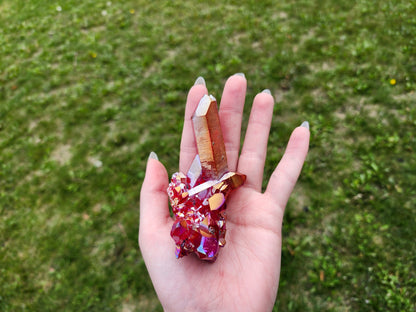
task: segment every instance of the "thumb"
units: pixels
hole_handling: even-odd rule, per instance
[[[145,178],[143,182],[140,194],[140,232],[139,236],[146,233],[150,234],[167,225],[168,221],[171,221],[168,205],[168,197],[167,193],[168,181],[168,177],[166,169],[158,159],[156,154],[152,152],[149,157],[147,164]]]

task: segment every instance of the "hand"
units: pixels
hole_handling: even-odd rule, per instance
[[[296,182],[307,154],[309,142],[309,127],[297,127],[291,135],[285,154],[271,176],[265,193],[261,193],[262,182],[270,127],[273,113],[274,99],[268,92],[259,93],[254,99],[243,147],[239,158],[241,123],[246,90],[246,79],[241,75],[233,75],[226,81],[222,97],[219,112],[227,156],[229,170],[238,172],[248,175],[244,185],[233,192],[227,200],[227,230],[225,247],[220,249],[218,258],[215,263],[202,262],[193,254],[177,260],[174,255],[175,245],[169,234],[173,221],[169,214],[167,188],[169,180],[166,170],[158,160],[150,158],[147,164],[146,175],[141,189],[139,243],[149,274],[161,303],[165,311],[271,311],[276,299],[280,273],[282,239],[281,234],[283,216],[286,204]],[[193,131],[191,117],[199,101],[207,91],[204,83],[195,85],[190,89],[187,100],[180,155],[180,171],[186,173],[197,151]]]

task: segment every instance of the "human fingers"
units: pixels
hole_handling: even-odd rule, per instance
[[[169,213],[167,189],[168,185],[168,177],[167,172],[163,165],[158,160],[156,154],[152,152],[149,157],[147,164],[145,178],[142,185],[140,196],[140,215],[139,238],[139,242],[142,247],[144,242],[145,243],[154,231],[168,225],[168,223],[172,221]]]
[[[239,73],[232,76],[228,79],[224,87],[219,112],[220,121],[227,155],[228,166],[230,171],[234,171],[236,170],[240,145],[241,124],[245,99],[247,82],[244,74]]]
[[[257,94],[253,102],[253,106],[250,115],[249,121],[241,154],[238,163],[238,171],[247,175],[247,179],[244,185],[251,187],[257,191],[261,191],[264,167],[266,157],[268,138],[273,114],[274,100],[269,90],[266,90],[261,93]]]
[[[301,126],[296,128],[292,133],[285,152],[281,160],[271,176],[265,193],[269,194],[280,207],[284,210],[285,206],[301,171],[305,159],[308,151],[310,134],[309,129],[309,124],[305,121]]]
[[[193,126],[191,118],[197,106],[203,95],[207,94],[207,90],[204,79],[202,77],[198,77],[188,94],[186,103],[184,120],[184,124],[182,134],[180,149],[180,155],[179,170],[182,172],[186,172],[189,168],[197,152],[196,142],[195,142]]]

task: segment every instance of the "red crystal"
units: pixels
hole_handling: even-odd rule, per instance
[[[192,119],[199,153],[195,158],[186,176],[179,172],[173,174],[172,178],[167,190],[172,208],[176,218],[171,231],[171,235],[176,245],[176,257],[180,258],[194,252],[201,260],[215,261],[220,247],[225,246],[226,222],[226,199],[232,190],[240,186],[245,182],[246,175],[228,171],[224,144],[219,122],[215,99],[211,96],[204,96],[201,100]]]

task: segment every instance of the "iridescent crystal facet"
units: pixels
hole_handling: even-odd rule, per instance
[[[225,147],[221,130],[215,97],[205,95],[201,100],[192,118],[198,153],[186,175],[180,172],[174,173],[167,190],[172,208],[176,218],[171,231],[171,235],[176,245],[176,257],[180,258],[194,252],[201,260],[215,261],[220,247],[225,246],[226,220],[226,200],[231,191],[245,183],[246,175],[228,171]]]

